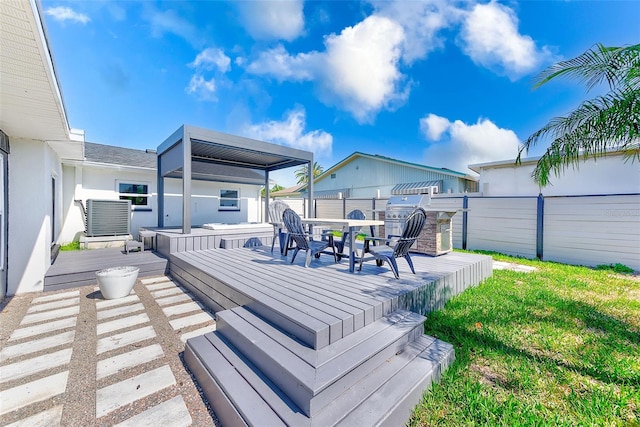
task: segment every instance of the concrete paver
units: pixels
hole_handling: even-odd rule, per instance
[[[97,286],[55,292],[47,295],[36,294],[14,297],[0,310],[0,316],[19,313],[22,318],[11,317],[12,330],[0,330],[0,425],[32,427],[70,425],[167,426],[214,426],[218,422],[180,357],[187,336],[196,336],[216,329],[214,317],[190,295],[164,275],[139,281],[130,296],[114,300],[103,300]],[[161,307],[152,294],[157,294],[162,300]],[[176,331],[169,321],[178,321]]]

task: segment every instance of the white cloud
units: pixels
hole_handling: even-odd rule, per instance
[[[526,35],[521,35],[518,31],[518,18],[513,10],[492,0],[489,4],[476,4],[471,11],[467,14],[463,23],[460,35],[463,50],[477,64],[506,75],[513,80],[538,68],[542,62],[550,59],[551,55],[547,48],[538,49],[532,38]]]
[[[262,54],[246,67],[249,72],[262,75],[270,75],[280,80],[313,80],[318,82],[322,99],[325,103],[337,105],[350,113],[360,122],[369,122],[383,108],[391,108],[395,105],[404,101],[408,95],[408,89],[400,84],[405,77],[398,69],[404,35],[402,27],[390,19],[374,15],[355,25],[344,29],[339,35],[333,34],[325,38],[326,51],[305,53],[290,55],[282,45]]]
[[[373,15],[354,26],[345,28],[340,35],[331,35],[326,38],[326,62],[323,71],[323,86],[337,97],[337,103],[353,114],[356,119],[361,122],[371,121],[372,117],[382,108],[407,96],[399,87],[400,82],[404,77],[398,67],[404,35],[402,27],[390,19]]]
[[[196,96],[199,100],[208,101],[217,101],[216,93],[216,86],[214,77],[208,80],[199,74],[192,75],[192,77],[187,88],[185,88],[186,93]]]
[[[198,54],[193,62],[189,65],[193,68],[201,70],[214,70],[216,69],[223,73],[229,71],[231,60],[221,49],[215,48],[206,48]]]
[[[257,59],[250,63],[247,67],[248,72],[258,75],[269,75],[273,76],[280,81],[286,80],[301,81],[314,79],[315,70],[321,68],[321,56],[316,52],[306,53],[302,53],[295,55],[290,55],[282,45],[279,45],[274,48],[260,53]]]
[[[376,14],[392,19],[403,27],[405,34],[405,38],[403,42],[402,56],[404,61],[409,64],[413,63],[415,60],[424,58],[428,53],[443,46],[444,42],[443,38],[437,35],[439,31],[450,26],[459,19],[460,11],[445,0],[429,0],[415,1],[397,0],[391,1],[374,2],[373,4],[376,8]]]
[[[441,136],[450,126],[449,120],[443,117],[438,116],[434,114],[430,114],[420,120],[420,128],[422,131],[430,140],[437,141]]]
[[[468,164],[479,163],[514,158],[518,155],[519,141],[517,136],[512,130],[500,128],[488,119],[480,119],[474,124],[467,124],[459,120],[451,122],[447,119],[433,114],[429,114],[420,120],[421,129],[427,138],[438,135],[437,142],[430,144],[425,151],[425,163],[435,167],[446,167],[456,171],[468,173]],[[446,131],[448,138],[441,139]]]
[[[178,36],[184,39],[194,46],[199,46],[201,43],[201,38],[198,34],[196,27],[186,20],[177,15],[173,10],[158,11],[148,8],[146,11],[145,17],[150,23],[152,36],[159,38],[163,36],[166,33],[170,33]]]
[[[68,7],[59,6],[46,9],[45,14],[52,17],[56,20],[62,22],[69,21],[84,24],[88,23],[91,20],[89,16],[75,11]]]
[[[298,37],[304,29],[303,0],[262,0],[260,1],[242,1],[237,3],[245,27],[249,34],[256,39],[281,39],[290,41]]]
[[[253,138],[314,152],[315,156],[322,157],[328,156],[331,154],[333,138],[332,135],[322,130],[316,130],[305,132],[306,124],[306,111],[302,108],[297,108],[288,112],[283,121],[270,121],[258,124],[251,125],[246,127],[244,133]]]

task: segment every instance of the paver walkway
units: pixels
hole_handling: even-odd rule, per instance
[[[92,286],[52,293],[17,296],[4,303],[0,316],[0,425],[21,426],[112,426],[137,426],[142,425],[165,426],[214,426],[211,412],[181,360],[185,340],[215,329],[214,317],[191,296],[165,276],[138,280],[131,295],[117,300],[103,300],[97,287]]]

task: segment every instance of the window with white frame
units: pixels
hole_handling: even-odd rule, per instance
[[[240,197],[239,190],[235,189],[220,189],[220,197],[219,210],[234,211],[240,211]]]
[[[120,200],[130,200],[132,208],[138,210],[150,210],[151,208],[150,202],[149,185],[144,183],[140,183],[121,181],[117,181],[117,189]]]

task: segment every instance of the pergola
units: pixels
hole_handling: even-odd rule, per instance
[[[265,212],[268,216],[269,206],[269,173],[272,171],[306,164],[308,172],[308,193],[307,216],[311,216],[313,195],[313,153],[301,150],[187,125],[183,125],[158,147],[157,153],[158,207],[158,227],[164,227],[164,178],[182,178],[183,199],[182,232],[188,235],[191,231],[191,179],[215,181],[221,167],[232,168],[236,170],[248,169],[264,172],[265,198]],[[237,182],[248,182],[249,178],[238,175]]]

